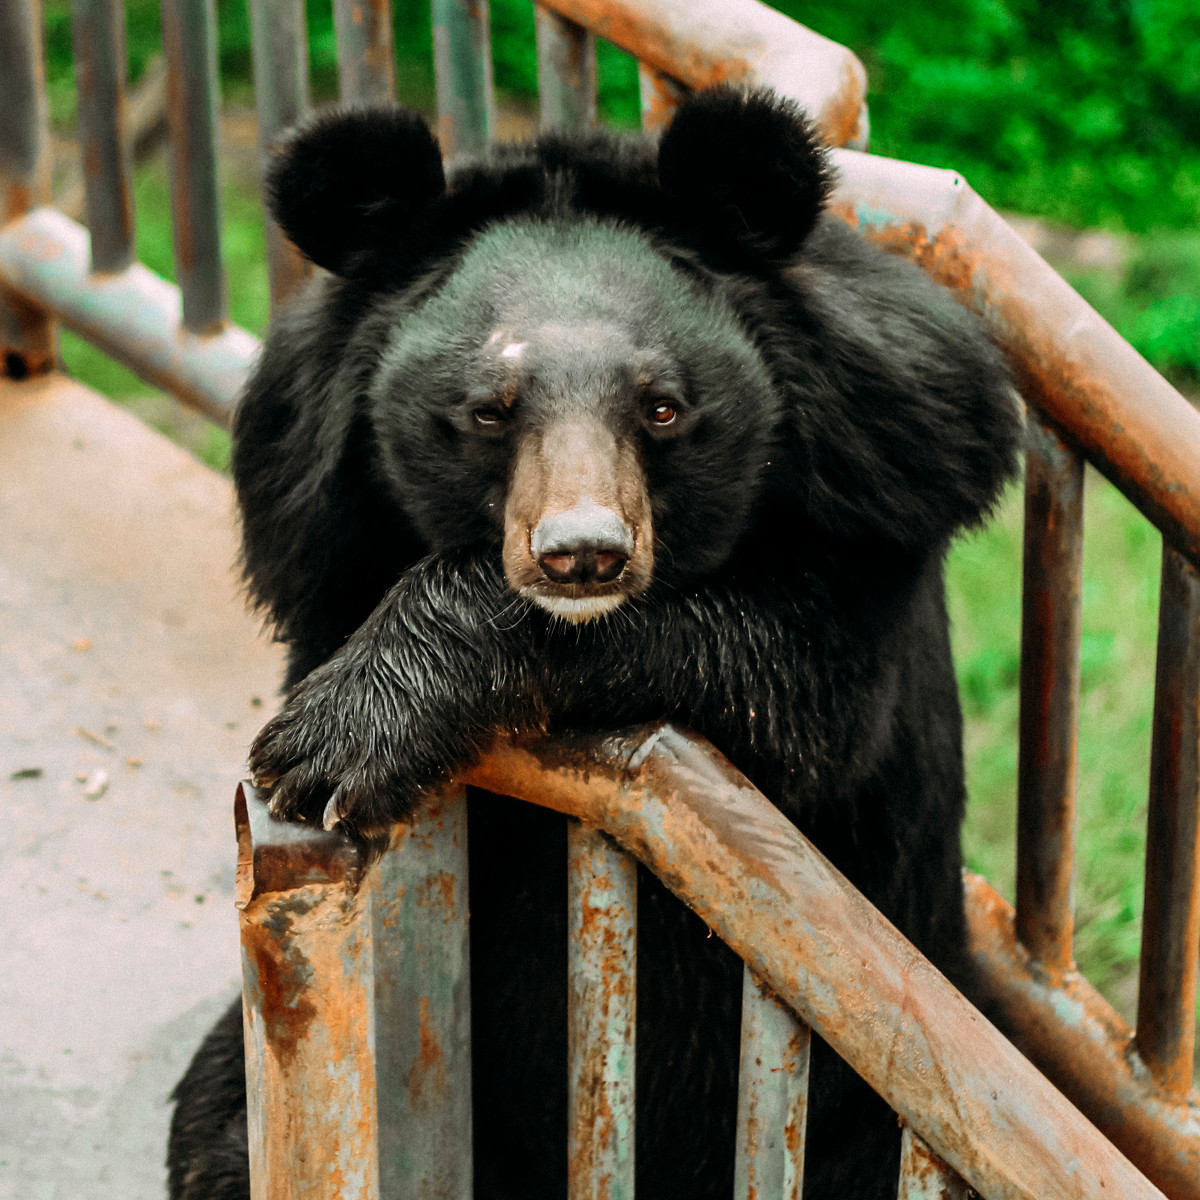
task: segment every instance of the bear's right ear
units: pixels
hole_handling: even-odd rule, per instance
[[[827,154],[815,125],[795,103],[768,90],[721,86],[693,93],[684,100],[660,140],[658,166],[661,185],[675,198],[692,222],[707,234],[769,258],[784,258],[795,252],[811,232],[831,188],[832,174]]]
[[[356,254],[367,250],[412,219],[444,193],[445,181],[439,146],[421,116],[400,106],[349,108],[323,113],[297,127],[288,137],[269,168],[266,184],[271,211],[288,236],[308,259],[336,274],[343,273]]]

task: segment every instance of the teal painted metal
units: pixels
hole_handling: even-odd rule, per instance
[[[225,281],[221,260],[221,216],[217,156],[218,87],[215,0],[163,0],[161,7],[164,51],[168,70],[168,118],[171,146],[171,176],[173,227],[176,267],[183,295],[184,326],[192,332],[207,333],[219,329],[226,317]]]
[[[902,1133],[901,1159],[898,1200],[967,1200],[969,1189],[962,1179],[937,1156],[907,1124]]]
[[[132,187],[132,153],[125,126],[126,106],[126,60],[124,10],[122,0],[72,0],[72,34],[78,107],[79,137],[84,170],[87,217],[91,238],[92,271],[123,271],[134,259],[134,209]]]
[[[256,337],[229,323],[212,335],[197,335],[183,329],[180,290],[137,262],[119,274],[90,275],[88,231],[54,209],[40,208],[0,230],[0,281],[31,306],[51,312],[86,339],[124,363],[149,382],[198,407],[218,421],[226,424],[260,345]]]
[[[1173,1096],[1186,1096],[1193,1081],[1198,947],[1200,943],[1200,572],[1179,553],[1164,544],[1159,619],[1147,838],[1145,892],[1136,1045],[1157,1083]]]
[[[309,100],[308,77],[308,51],[304,0],[251,0],[250,11],[260,163],[264,175],[279,136],[307,114]],[[267,217],[267,249],[272,309],[301,287],[312,272],[309,264],[285,236],[276,222]]]
[[[541,5],[535,5],[540,127],[579,130],[594,127],[597,119],[595,37],[589,31]]]
[[[568,1189],[569,1200],[634,1200],[636,944],[637,863],[599,831],[571,821],[568,831]]]
[[[809,1029],[756,980],[748,967],[743,973],[741,1049],[739,1079],[734,1200],[802,1200],[811,1034]]]
[[[386,103],[395,97],[395,70],[391,8],[389,0],[334,0],[333,5],[336,34],[340,98],[344,102]]]
[[[378,1086],[381,1190],[384,1197],[411,1200],[472,1200],[472,1138],[470,1004],[466,796],[460,788],[431,799],[407,824],[396,828],[390,849],[379,862],[372,920],[375,962],[376,1077]]]
[[[0,227],[51,199],[51,146],[45,83],[40,7],[34,0],[6,0],[0,4]],[[56,340],[53,325],[44,312],[19,297],[0,290],[0,372],[15,378],[51,369],[56,359]]]
[[[374,873],[363,876],[364,851],[313,827],[285,827],[273,820],[252,786],[241,785],[236,806],[238,841],[238,906],[241,911],[245,1053],[252,1200],[295,1200],[299,1197],[319,1197],[323,1200],[380,1200],[372,990],[374,971],[371,917]]]
[[[491,139],[494,126],[494,101],[488,0],[432,0],[432,16],[438,116],[438,134],[443,153],[448,158],[458,153],[482,150]]]

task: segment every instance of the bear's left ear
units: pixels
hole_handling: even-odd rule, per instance
[[[444,193],[445,182],[439,144],[419,114],[399,106],[340,108],[320,114],[292,130],[270,166],[266,183],[271,211],[291,240],[311,261],[339,275],[353,260],[399,230]]]
[[[693,94],[682,103],[660,142],[658,165],[660,182],[704,231],[734,241],[768,257],[785,257],[798,249],[813,228],[831,187],[831,168],[817,129],[796,104],[768,90],[747,90],[723,86]]]

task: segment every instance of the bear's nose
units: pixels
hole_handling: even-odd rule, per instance
[[[633,532],[617,512],[590,502],[585,502],[571,509],[543,517],[532,532],[530,546],[532,555],[547,578],[556,583],[606,583],[618,578],[633,552],[634,542]]]

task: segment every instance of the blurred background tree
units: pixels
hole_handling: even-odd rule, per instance
[[[868,68],[873,152],[960,171],[992,206],[1061,226],[1059,242],[1071,244],[1071,230],[1102,229],[1112,252],[1095,262],[1046,250],[1051,261],[1155,366],[1186,391],[1200,391],[1200,6],[1193,0],[937,0],[887,5],[874,0],[778,0],[781,11],[854,50]],[[1138,947],[1160,538],[1117,492],[1089,471],[1086,505],[1077,882],[1077,956],[1085,971],[1128,1016],[1133,1012]],[[957,544],[948,566],[949,599],[964,712],[971,800],[965,840],[969,861],[1012,897],[1022,492],[1012,487],[988,529]],[[225,251],[234,320],[259,332],[267,320],[267,293],[252,119],[251,55],[246,0],[218,0],[225,123]],[[72,336],[63,335],[64,356],[71,371],[177,437],[220,470],[227,464],[228,435],[199,418],[182,418],[170,402]],[[491,0],[496,83],[506,108],[533,114],[537,95],[531,0]],[[435,105],[428,0],[393,0],[399,98],[430,113]],[[136,171],[139,258],[168,278],[173,274],[166,171],[160,154]],[[46,0],[48,76],[55,129],[69,139],[74,111],[68,0]],[[599,48],[600,110],[607,123],[634,129],[639,115],[636,66],[629,56],[606,43]],[[329,0],[307,0],[312,92],[316,103],[336,97],[336,54]],[[131,78],[137,80],[161,51],[157,0],[126,0]]]

